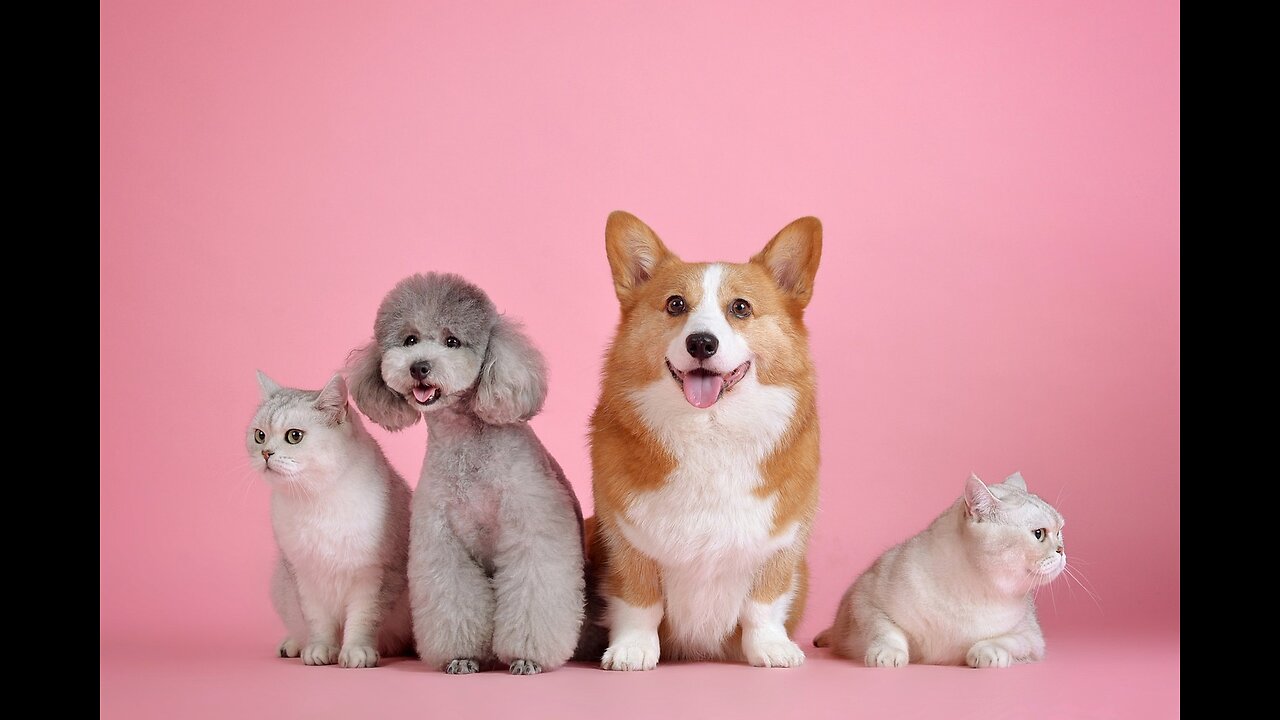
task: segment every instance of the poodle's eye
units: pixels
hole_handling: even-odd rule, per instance
[[[1047,535],[1047,530],[1042,528],[1037,529],[1033,530],[1033,535],[1038,541],[1042,541]]]
[[[260,429],[255,429],[254,434],[254,439],[257,444],[262,444],[265,442],[266,436],[265,432]]]
[[[752,306],[746,299],[738,298],[733,301],[730,306],[730,312],[736,317],[744,319],[748,317],[752,314]]]
[[[415,335],[409,335],[404,338],[403,345],[406,346],[410,346],[418,344],[419,338]]]
[[[460,347],[461,344],[459,339],[453,336],[448,336],[445,340],[445,345],[450,348],[455,348]]]
[[[677,316],[683,314],[687,309],[685,299],[678,295],[673,295],[667,299],[666,306],[667,313],[673,316]]]
[[[299,429],[289,429],[285,434],[285,439],[288,444],[298,444],[303,439],[305,432]]]

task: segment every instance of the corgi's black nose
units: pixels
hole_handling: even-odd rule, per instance
[[[714,355],[718,348],[718,341],[716,337],[709,333],[694,333],[686,337],[686,348],[689,354],[693,357],[700,360],[706,359]]]
[[[430,372],[431,368],[430,362],[424,361],[419,361],[411,365],[410,370],[411,376],[416,380],[424,380]]]

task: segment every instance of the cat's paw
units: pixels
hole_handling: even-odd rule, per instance
[[[651,670],[656,667],[659,657],[659,645],[656,633],[653,633],[651,638],[639,638],[625,639],[609,646],[603,655],[601,665],[602,669],[624,671]]]
[[[476,673],[480,671],[480,665],[476,660],[467,658],[459,658],[450,661],[443,670],[448,674],[454,674],[459,675]]]
[[[331,665],[337,662],[339,651],[338,646],[319,644],[310,644],[302,649],[301,654],[304,664],[314,666]]]
[[[380,658],[379,654],[374,647],[366,646],[348,646],[342,648],[339,657],[339,665],[344,668],[367,668],[376,667]]]
[[[869,667],[902,667],[907,665],[909,660],[907,651],[888,645],[880,643],[876,643],[869,646],[865,655],[865,664]]]
[[[780,637],[763,639],[743,643],[744,653],[749,664],[756,667],[777,668],[796,667],[804,663],[805,655],[798,645],[785,636]]]
[[[980,641],[970,648],[966,656],[966,663],[972,668],[1002,668],[1009,667],[1012,663],[1013,658],[1009,651],[997,644],[987,641]]]
[[[278,655],[282,658],[294,658],[299,657],[302,645],[290,637],[286,637],[278,646]]]
[[[540,673],[543,670],[539,664],[531,660],[523,659],[516,659],[511,662],[509,666],[510,675],[532,675]]]

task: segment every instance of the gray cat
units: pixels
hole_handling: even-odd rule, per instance
[[[247,449],[272,487],[271,517],[281,556],[272,580],[272,597],[288,633],[277,649],[281,657],[301,657],[306,665],[376,666],[381,655],[403,654],[411,648],[411,627],[406,591],[406,568],[411,490],[395,471],[356,414],[349,412],[347,388],[342,376],[334,376],[320,392],[283,388],[259,371],[262,401],[247,432]]]

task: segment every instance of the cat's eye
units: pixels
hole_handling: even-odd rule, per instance
[[[403,346],[412,346],[417,344],[419,340],[417,336],[412,334],[405,337],[403,341]]]
[[[1042,541],[1047,535],[1047,530],[1042,528],[1037,529],[1033,530],[1033,535],[1037,540]]]
[[[448,336],[445,340],[445,346],[451,348],[455,348],[460,347],[461,343],[459,339],[453,336]]]
[[[673,316],[677,316],[683,314],[687,308],[685,299],[678,295],[673,295],[668,298],[666,302],[666,312]]]
[[[285,434],[285,439],[288,444],[298,444],[304,437],[304,431],[297,429],[289,429]]]
[[[254,438],[257,444],[262,444],[265,442],[266,436],[265,432],[260,429],[255,429],[254,434]]]
[[[736,317],[743,319],[749,317],[752,313],[752,306],[746,299],[738,298],[731,303],[729,308],[731,313]]]

